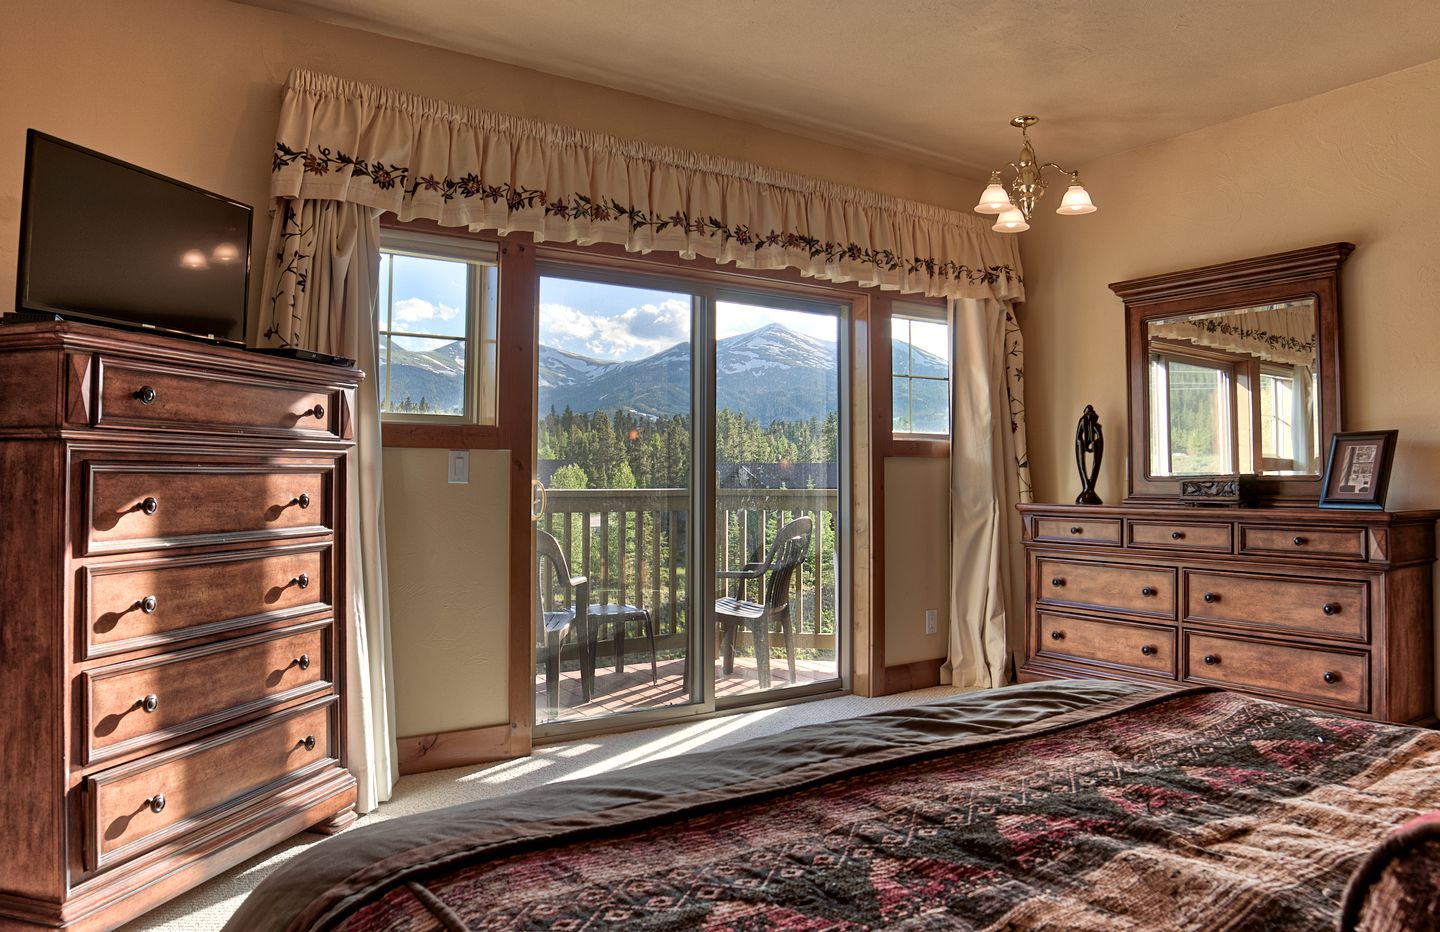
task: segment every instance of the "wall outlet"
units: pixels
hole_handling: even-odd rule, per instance
[[[448,451],[448,482],[452,484],[468,484],[469,478],[469,451]]]
[[[927,610],[925,613],[925,634],[930,635],[938,634],[938,615],[937,610]]]

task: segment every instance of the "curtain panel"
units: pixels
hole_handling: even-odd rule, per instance
[[[447,226],[529,232],[543,240],[618,244],[633,252],[665,251],[758,269],[794,268],[807,276],[932,296],[1022,301],[1024,288],[1015,238],[993,233],[980,217],[750,164],[441,102],[299,69],[287,82],[273,160],[272,195],[282,199],[343,201],[392,212],[402,220],[426,218]]]

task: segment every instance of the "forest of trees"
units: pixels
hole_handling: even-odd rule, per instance
[[[551,477],[552,488],[681,488],[690,485],[690,425],[687,417],[649,418],[622,410],[584,414],[568,409],[558,414],[553,407],[539,423],[538,450],[539,459],[565,462]],[[763,428],[756,419],[725,409],[717,412],[716,429],[717,463],[829,463],[837,460],[839,444],[839,422],[836,414],[799,421],[778,420]]]

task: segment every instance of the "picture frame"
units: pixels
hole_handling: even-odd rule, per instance
[[[1319,507],[1337,509],[1383,510],[1386,497],[1398,430],[1335,432],[1332,436],[1322,483]]]

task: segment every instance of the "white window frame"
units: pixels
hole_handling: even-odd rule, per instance
[[[465,345],[464,412],[460,415],[388,412],[384,408],[389,399],[388,338],[393,336],[445,339],[436,335],[397,330],[393,327],[393,293],[388,282],[381,282],[381,296],[388,296],[385,306],[378,309],[377,338],[387,361],[384,371],[384,383],[379,387],[382,422],[446,425],[494,425],[498,423],[498,244],[489,241],[387,228],[381,228],[380,250],[382,254],[466,262],[468,266],[465,335],[462,339]],[[495,269],[495,275],[484,275],[485,269]]]
[[[953,424],[953,414],[950,410],[950,385],[953,372],[953,350],[947,354],[947,372],[944,378],[913,375],[913,366],[907,356],[907,373],[891,372],[890,385],[885,389],[891,393],[891,422],[889,426],[892,436],[901,439],[928,440],[949,440],[954,429],[949,428],[943,433],[894,430],[895,414],[898,402],[895,391],[895,383],[897,379],[905,378],[907,390],[905,398],[907,423],[913,425],[913,382],[920,381],[945,382],[946,390],[948,420]],[[893,355],[896,340],[895,321],[901,320],[943,324],[949,334],[953,332],[946,307],[892,300],[890,314],[889,343],[888,351]],[[909,353],[913,354],[913,343],[905,341],[910,348]]]

